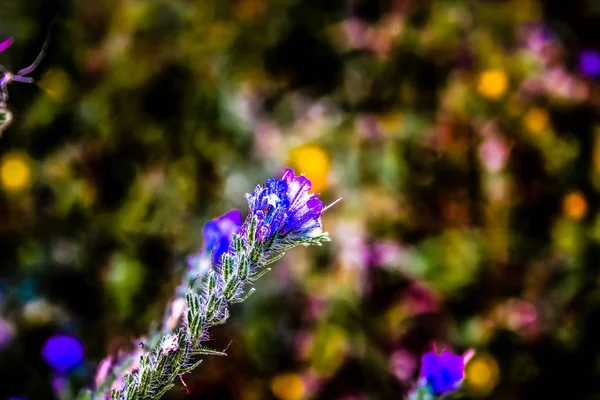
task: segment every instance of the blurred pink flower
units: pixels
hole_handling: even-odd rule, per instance
[[[370,266],[386,266],[392,263],[397,259],[401,252],[401,247],[398,243],[391,240],[382,240],[374,243],[369,250],[369,258],[368,258]]]
[[[414,354],[404,349],[400,349],[392,353],[389,360],[389,367],[391,372],[395,377],[401,381],[406,382],[413,380],[413,375],[417,367],[418,363],[417,359]]]
[[[497,314],[498,322],[501,323],[510,329],[517,331],[521,331],[530,327],[538,320],[538,311],[534,305],[526,301],[516,298],[511,298],[497,307]]]
[[[340,249],[340,255],[339,259],[341,268],[352,273],[357,278],[355,281],[357,291],[362,294],[368,292],[370,288],[370,282],[367,275],[367,263],[370,256],[370,250],[367,244],[366,233],[366,229],[363,222],[359,220],[345,220],[339,222],[336,228],[338,236],[343,239],[339,241]]]
[[[298,357],[302,360],[306,360],[310,358],[312,348],[314,340],[314,334],[310,331],[306,330],[300,332],[295,336],[294,341]]]
[[[405,292],[404,300],[407,304],[410,310],[415,314],[429,313],[437,311],[439,307],[439,302],[434,291],[423,285],[418,283],[413,283]]]
[[[104,382],[108,375],[113,364],[113,356],[109,355],[100,362],[96,372],[95,381],[95,385],[98,387]]]
[[[539,56],[545,48],[549,45],[554,42],[555,38],[550,31],[541,25],[538,25],[529,29],[525,32],[525,43],[527,48],[535,54]]]
[[[503,140],[494,135],[489,135],[480,146],[479,153],[480,158],[483,164],[488,171],[494,173],[498,172],[504,168],[509,154],[509,149]]]
[[[367,35],[368,27],[361,19],[357,18],[350,18],[343,22],[345,36],[346,34],[347,45],[351,48],[362,48],[366,46],[367,42]]]
[[[589,96],[589,88],[585,82],[569,73],[563,66],[561,66],[550,69],[542,78],[545,89],[550,95],[574,101],[585,101]]]
[[[277,154],[283,146],[284,140],[281,130],[278,126],[270,122],[261,122],[256,125],[255,131],[256,145],[257,150],[262,156],[267,157],[268,155]]]
[[[383,136],[376,117],[371,114],[362,114],[357,117],[356,122],[356,129],[359,135],[367,139],[377,139]]]
[[[326,299],[313,295],[315,294],[309,294],[307,305],[305,309],[305,316],[310,320],[317,320],[322,319],[326,315],[327,311],[328,304]]]
[[[187,304],[184,298],[180,297],[173,301],[170,308],[170,313],[168,313],[167,317],[164,323],[165,327],[169,330],[174,330],[180,322],[182,315],[185,319],[185,313]]]
[[[131,357],[129,366],[124,369],[123,373],[119,374],[113,383],[111,387],[112,390],[118,390],[122,388],[124,382],[123,378],[125,374],[131,373],[139,369],[141,356],[143,355],[145,350],[140,346],[131,354],[124,354],[124,357]],[[135,341],[137,343],[143,343],[144,338],[141,338]]]
[[[318,393],[322,387],[325,382],[325,379],[321,377],[317,374],[310,370],[309,370],[303,374],[302,378],[306,395],[314,394]],[[309,396],[312,397],[314,396]]]

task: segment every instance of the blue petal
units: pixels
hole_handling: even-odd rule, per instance
[[[440,356],[434,352],[428,352],[422,356],[421,371],[421,377],[424,378],[436,395],[438,395],[455,390],[459,387],[464,377],[464,361],[461,356],[453,354],[448,350],[444,350]]]
[[[220,261],[223,254],[228,251],[233,236],[240,228],[242,224],[241,214],[238,210],[234,209],[223,215],[206,223],[203,229],[204,243],[205,252],[211,254],[213,265],[217,265]]]
[[[210,253],[219,239],[221,235],[221,230],[220,232],[219,223],[215,220],[213,220],[208,222],[204,225],[203,232],[204,245],[206,252]]]

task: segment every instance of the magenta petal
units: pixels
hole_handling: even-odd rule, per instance
[[[234,209],[218,218],[218,220],[222,221],[227,219],[228,220],[238,227],[241,226],[242,222],[242,217],[240,211],[236,209]]]
[[[312,184],[310,180],[305,176],[299,176],[296,178],[296,182],[298,183],[300,187],[300,191],[303,191],[308,192],[311,190]]]
[[[320,214],[323,208],[323,204],[318,198],[318,197],[313,195],[307,202],[307,207],[313,212]]]
[[[284,173],[282,179],[283,180],[289,183],[290,182],[295,179],[296,176],[294,172],[291,168],[286,168]]]
[[[13,43],[13,38],[11,37],[7,38],[7,39],[0,43],[0,52],[2,52],[12,45]]]

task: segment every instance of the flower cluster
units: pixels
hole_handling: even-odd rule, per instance
[[[223,352],[208,349],[201,344],[209,338],[208,331],[210,327],[224,323],[229,318],[229,305],[244,301],[254,292],[253,282],[270,270],[267,266],[282,257],[285,250],[300,245],[319,244],[330,239],[322,230],[321,215],[326,208],[316,194],[310,194],[311,183],[305,176],[296,176],[293,170],[287,168],[281,180],[270,179],[263,185],[258,185],[252,194],[248,194],[249,213],[242,225],[240,211],[234,210],[206,224],[203,231],[204,247],[202,251],[188,259],[188,268],[184,282],[188,284],[185,293],[179,293],[180,298],[173,302],[173,314],[166,321],[164,329],[150,341],[150,349],[139,356],[135,371],[129,367],[121,369],[129,372],[123,375],[120,389],[112,391],[111,398],[117,400],[157,399],[175,385],[172,381],[197,367],[202,360],[194,361],[195,356],[208,355],[227,355]],[[109,385],[107,381],[91,397],[103,399]],[[211,262],[203,276],[198,266],[209,257]],[[103,370],[103,377],[107,375]]]
[[[281,180],[268,179],[265,186],[257,186],[252,194],[247,195],[250,210],[247,220],[256,219],[257,240],[263,243],[271,244],[276,242],[289,244],[312,239],[318,240],[323,236],[320,217],[325,209],[317,194],[310,194],[311,182],[304,176],[296,176],[293,170],[287,168]],[[250,226],[247,222],[246,227]]]

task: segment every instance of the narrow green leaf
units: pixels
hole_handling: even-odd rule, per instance
[[[195,363],[190,366],[183,368],[180,370],[180,374],[185,374],[192,371],[200,365],[203,361],[202,359]]]
[[[250,276],[248,279],[252,282],[254,282],[261,278],[263,276],[270,271],[271,271],[271,268],[264,268],[259,272],[255,274]]]
[[[238,299],[235,299],[230,302],[231,303],[233,304],[240,303],[248,299],[256,290],[255,288],[251,288],[244,296]]]
[[[164,387],[152,397],[151,396],[150,400],[156,400],[160,399],[163,395],[175,386],[173,383],[171,383]]]

